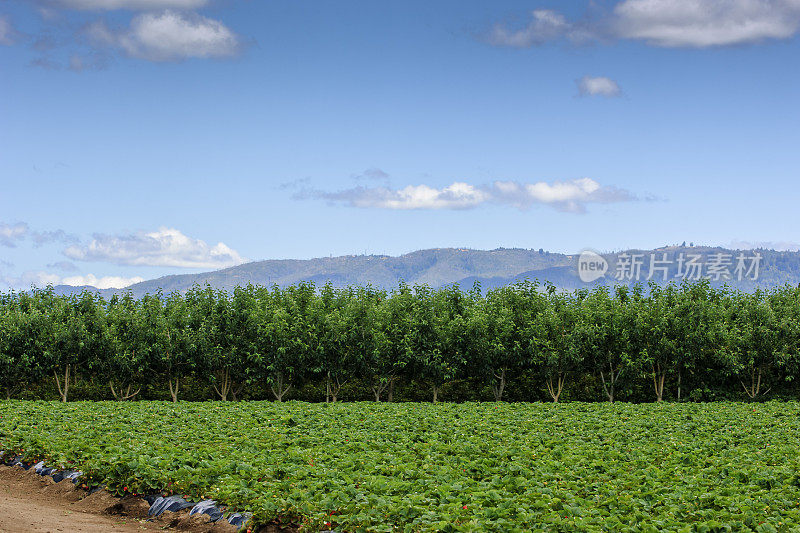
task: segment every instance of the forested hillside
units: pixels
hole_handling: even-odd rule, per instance
[[[250,283],[266,286],[276,285],[284,287],[304,281],[322,285],[328,282],[337,287],[369,284],[376,288],[391,289],[402,281],[409,284],[424,283],[436,288],[455,283],[468,291],[477,280],[484,289],[502,286],[526,279],[552,283],[561,288],[573,289],[598,284],[633,284],[650,280],[657,282],[706,279],[715,287],[727,283],[734,287],[746,290],[788,283],[800,284],[800,253],[765,250],[747,251],[695,246],[674,246],[650,250],[632,250],[601,254],[608,264],[608,270],[602,278],[589,284],[583,282],[577,274],[579,254],[569,255],[538,250],[500,248],[490,251],[450,248],[422,250],[395,257],[380,255],[345,256],[302,260],[271,260],[254,262],[211,272],[167,276],[138,283],[124,289],[97,291],[106,296],[130,291],[135,297],[157,292],[185,291],[197,284],[208,284],[215,288],[230,290],[239,285]],[[757,274],[744,272],[739,276],[736,270],[739,257],[746,260],[746,267],[750,267],[755,253],[760,256]],[[75,294],[88,287],[56,286],[56,293]],[[622,266],[625,256],[639,267],[638,278]],[[716,262],[729,276],[718,276],[708,267]]]

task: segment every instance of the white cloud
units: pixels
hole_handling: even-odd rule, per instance
[[[51,0],[48,4],[63,8],[81,10],[116,10],[120,9],[137,10],[157,10],[170,8],[179,9],[193,9],[202,7],[208,4],[208,0]]]
[[[90,25],[86,32],[94,41],[121,49],[129,56],[154,61],[177,61],[193,58],[218,58],[235,56],[241,49],[240,39],[235,33],[219,21],[191,13],[168,10],[158,13],[144,13],[133,18],[129,28],[124,30],[113,30],[101,22]]]
[[[57,9],[44,5],[37,6],[37,11],[44,21],[55,21],[59,19],[60,15]]]
[[[17,39],[17,33],[8,17],[0,14],[0,45],[11,45],[15,43]]]
[[[83,71],[86,67],[84,61],[81,57],[76,54],[70,56],[68,69],[78,72]]]
[[[30,237],[36,247],[50,243],[74,243],[79,241],[78,237],[74,235],[66,233],[64,230],[52,230],[48,231],[34,231],[30,232]]]
[[[161,228],[155,232],[140,232],[128,235],[96,235],[88,245],[71,246],[64,250],[65,255],[73,260],[107,262],[119,265],[183,267],[184,268],[223,268],[243,263],[247,260],[240,256],[237,252],[221,242],[211,247],[202,240],[190,238],[176,229]]]
[[[643,41],[655,47],[692,47],[699,48],[751,43],[772,39],[785,39],[795,36],[800,28],[800,0],[624,0],[617,3],[608,15],[575,23],[556,12],[547,10],[534,11],[528,27],[514,31],[497,24],[490,33],[489,42],[499,46],[528,47],[567,37],[572,41],[629,39]]]
[[[785,251],[800,252],[800,243],[789,241],[743,241],[733,241],[724,247],[731,249],[742,250],[764,249],[780,251]]]
[[[57,274],[41,271],[28,271],[17,277],[5,277],[1,279],[3,283],[12,288],[25,290],[33,286],[38,287],[45,287],[48,285],[91,286],[99,289],[122,288],[145,280],[141,277],[128,277],[108,276],[98,277],[92,274],[71,276],[63,277]]]
[[[490,43],[495,45],[525,48],[541,44],[562,37],[570,31],[571,27],[563,15],[551,10],[533,10],[531,21],[523,29],[511,30],[500,24],[494,26],[489,36]]]
[[[596,203],[616,203],[636,200],[635,196],[626,190],[602,185],[588,177],[567,181],[521,183],[513,181],[495,181],[489,190],[493,202],[513,206],[523,210],[537,204],[547,205],[564,212],[581,213],[585,212],[587,204]]]
[[[13,223],[15,224],[0,223],[0,245],[11,247],[16,247],[17,242],[29,239],[33,242],[36,247],[53,242],[70,243],[77,242],[77,237],[62,230],[40,231],[31,230],[28,224],[24,222]]]
[[[60,284],[61,279],[60,275],[48,273],[43,271],[28,271],[17,277],[6,277],[4,280],[9,286],[20,289],[26,289],[32,286],[40,287],[44,287],[48,285],[56,285]]]
[[[473,207],[481,203],[487,199],[485,193],[468,184],[461,182],[456,182],[440,190],[425,185],[409,186],[392,192],[378,201],[378,206],[393,209],[457,209]],[[389,191],[389,189],[384,188],[378,190]]]
[[[437,188],[426,185],[417,185],[396,189],[385,187],[357,187],[335,192],[304,190],[294,195],[295,199],[315,198],[352,207],[402,210],[423,209],[464,209],[477,207],[484,204],[498,204],[527,209],[534,205],[546,205],[561,211],[579,213],[584,212],[588,203],[610,203],[636,200],[635,196],[627,191],[612,187],[604,187],[589,177],[568,181],[522,183],[514,181],[496,181],[488,185],[472,185],[462,182],[456,182],[444,188]]]
[[[469,184],[456,182],[448,186],[440,189],[424,185],[413,185],[398,189],[392,189],[388,187],[367,187],[361,186],[337,192],[325,192],[306,189],[293,196],[297,199],[303,199],[311,197],[324,199],[336,203],[341,203],[354,207],[370,207],[401,210],[416,209],[461,209],[473,207],[487,200],[486,193]]]
[[[47,264],[47,268],[54,268],[60,270],[64,272],[73,272],[78,270],[77,266],[70,262],[66,261],[59,261],[53,263]]]
[[[114,276],[104,276],[99,278],[92,274],[82,276],[69,276],[61,279],[61,284],[73,286],[81,286],[88,285],[99,289],[118,288],[123,288],[133,284],[144,281],[144,278],[138,276],[129,278]]]
[[[598,96],[613,97],[620,96],[621,90],[618,84],[613,80],[607,77],[594,77],[586,75],[576,81],[578,88],[579,94],[583,96]]]
[[[0,245],[8,247],[15,247],[17,242],[22,240],[29,234],[29,228],[27,224],[22,222],[13,224],[0,223]]]
[[[387,173],[381,169],[376,167],[371,167],[359,174],[355,174],[351,176],[354,180],[361,181],[381,182],[388,184],[390,181],[391,176]]]
[[[767,39],[784,39],[794,35],[800,25],[800,2],[792,0],[626,0],[617,5],[614,10],[616,32],[620,37],[644,40],[657,46],[672,47],[705,47],[757,42]]]

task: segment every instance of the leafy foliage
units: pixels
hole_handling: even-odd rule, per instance
[[[303,283],[283,289],[249,285],[237,287],[230,293],[206,286],[168,295],[114,296],[107,302],[90,291],[71,297],[57,296],[52,289],[0,295],[0,385],[10,397],[35,389],[43,379],[51,380],[64,402],[80,383],[102,383],[116,399],[153,398],[152,388],[160,388],[176,402],[188,382],[204,384],[214,399],[236,400],[260,387],[278,401],[295,398],[305,386],[323,383],[325,401],[335,402],[344,395],[392,401],[397,383],[433,400],[493,399],[610,400],[698,400],[719,398],[761,400],[770,397],[795,397],[800,361],[800,287],[785,286],[748,294],[704,282],[559,291],[555,287],[526,281],[482,293],[478,285],[466,293],[454,285],[434,290],[425,285],[401,285],[389,292],[369,286],[340,289]],[[321,386],[315,396],[305,398],[322,401]]]
[[[683,404],[578,403],[558,404],[467,403],[463,404],[380,403],[314,404],[295,402],[186,403],[148,402],[56,403],[0,401],[0,448],[64,468],[81,468],[92,483],[106,483],[115,493],[173,493],[217,500],[238,509],[254,511],[257,523],[301,521],[306,531],[333,529],[350,532],[517,531],[797,531],[800,527],[800,469],[796,453],[800,431],[800,404],[794,402]]]

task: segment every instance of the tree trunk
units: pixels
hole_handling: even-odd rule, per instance
[[[67,402],[68,396],[68,391],[70,383],[70,369],[71,365],[67,363],[64,376],[63,389],[57,372],[54,372],[56,382],[59,394],[62,402]]]
[[[762,367],[758,366],[757,370],[755,367],[751,368],[750,375],[750,387],[746,386],[740,379],[740,381],[746,393],[750,399],[754,399],[761,394],[766,395],[771,389],[771,387],[761,393],[761,387]]]
[[[230,375],[228,369],[221,372],[217,372],[217,376],[220,382],[220,387],[217,387],[216,383],[212,384],[215,391],[219,396],[222,401],[226,401],[231,388],[231,384]]]
[[[393,403],[393,397],[396,379],[397,378],[393,376],[390,380],[388,391],[387,401],[391,403],[392,401]]]
[[[653,371],[653,376],[655,391],[657,399],[657,402],[662,402],[663,398],[663,394],[664,384],[666,372],[661,370],[660,363],[658,363],[652,367]]]
[[[174,383],[175,383],[173,388],[173,382],[172,378],[169,378],[168,381],[170,394],[173,402],[176,403],[178,402],[179,382],[179,378],[175,378]]]
[[[432,402],[437,404],[438,400],[438,395],[441,389],[441,386],[437,386],[436,384],[433,384],[432,389],[433,396],[432,398]]]
[[[346,379],[343,383],[338,376],[335,378],[335,382],[330,382],[330,389],[331,399],[333,403],[337,403],[338,396],[341,389],[347,382]]]
[[[554,384],[553,376],[549,376],[547,382],[547,387],[549,393],[553,399],[554,403],[558,403],[560,395],[563,389],[564,382],[566,377],[563,373],[559,372],[557,376],[556,382]]]
[[[240,394],[246,384],[242,383],[236,388],[231,390],[232,400],[232,401],[236,402],[240,400],[238,400],[238,395]]]
[[[132,387],[133,386],[129,384],[124,392],[120,387],[119,393],[114,386],[113,381],[109,381],[109,385],[112,393],[114,397],[117,401],[123,401],[132,399],[140,393],[141,387],[138,388],[135,392],[131,392]]]
[[[331,378],[330,371],[328,371],[326,381],[326,395],[325,400],[326,404],[329,403],[331,395]]]
[[[383,391],[387,389],[394,378],[394,376],[390,376],[387,380],[382,380],[384,381],[379,380],[376,384],[372,386],[372,390],[374,394],[376,402],[380,402],[380,398]]]
[[[279,372],[277,375],[276,383],[270,385],[270,387],[273,394],[278,402],[282,402],[284,396],[291,388],[291,384],[288,384],[284,390],[283,386],[284,380],[283,373]],[[277,386],[277,391],[275,387],[275,386]]]
[[[498,381],[496,382],[492,381],[492,390],[494,395],[495,401],[501,401],[506,382],[506,369],[504,366],[499,374],[495,372],[494,376]]]
[[[380,402],[381,400],[380,401],[381,394],[386,387],[385,385],[381,385],[380,384],[372,386],[372,390],[374,394],[375,402]]]
[[[681,398],[681,376],[682,374],[680,368],[678,371],[678,375],[677,394],[677,398],[679,402]]]
[[[615,385],[618,380],[619,376],[621,372],[621,368],[619,368],[615,371],[613,365],[609,364],[609,381],[607,382],[603,371],[600,372],[601,379],[604,391],[610,403],[614,402],[615,389]]]
[[[16,394],[21,388],[19,384],[19,383],[15,385],[6,386],[4,390],[5,390],[5,394],[6,400],[10,400],[14,394]]]

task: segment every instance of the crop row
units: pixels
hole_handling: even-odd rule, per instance
[[[794,402],[649,404],[611,403],[517,404],[508,403],[408,404],[265,402],[127,402],[9,402],[0,402],[0,449],[39,458],[58,468],[80,468],[91,484],[105,484],[115,493],[172,494],[212,500],[253,513],[256,525],[274,522],[302,524],[304,532],[331,529],[347,532],[514,531],[797,531],[800,527],[800,461],[797,454],[800,431],[800,404]]]

